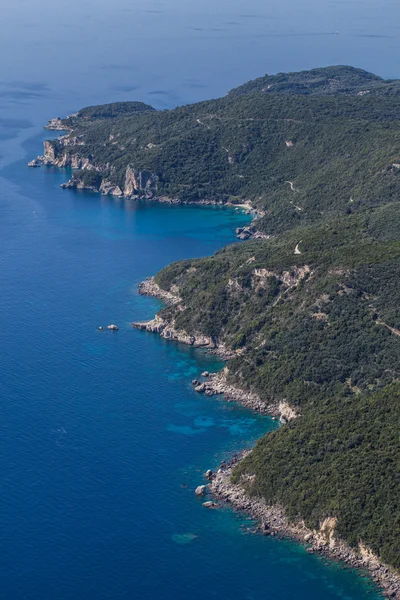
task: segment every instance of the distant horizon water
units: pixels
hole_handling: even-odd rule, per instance
[[[3,19],[0,74],[0,228],[0,282],[1,286],[0,341],[2,348],[0,442],[2,489],[0,509],[2,596],[5,600],[116,600],[123,599],[164,600],[212,598],[241,600],[377,600],[383,596],[363,573],[307,553],[300,543],[248,534],[252,521],[227,509],[207,512],[193,493],[196,486],[204,481],[202,473],[244,447],[248,447],[277,424],[234,403],[195,394],[189,382],[203,370],[218,371],[224,364],[206,352],[178,345],[133,329],[130,321],[151,318],[161,305],[157,300],[138,296],[137,283],[174,260],[209,255],[235,239],[234,229],[249,218],[231,209],[138,203],[60,189],[68,174],[61,169],[28,169],[25,163],[39,153],[48,134],[41,129],[48,119],[68,114],[88,105],[121,100],[141,100],[161,109],[222,95],[235,86],[262,74],[347,63],[386,77],[400,77],[398,58],[400,5],[390,0],[343,3],[339,0],[269,0],[237,0],[197,3],[185,0],[128,0],[58,3],[42,0],[40,7],[27,2],[12,3],[0,0]],[[116,322],[119,332],[98,331],[96,327]]]

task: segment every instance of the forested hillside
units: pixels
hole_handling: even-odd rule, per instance
[[[130,197],[159,197],[173,201],[194,202],[242,203],[249,200],[266,215],[258,225],[264,232],[275,234],[298,224],[315,222],[331,214],[352,212],[398,198],[400,191],[400,96],[395,93],[398,83],[385,81],[364,71],[343,67],[332,67],[303,73],[267,77],[270,92],[262,92],[265,86],[257,80],[233,91],[223,98],[164,111],[156,111],[140,103],[120,103],[84,109],[64,122],[72,130],[66,137],[49,143],[48,164],[84,166],[84,170],[76,170],[71,182],[72,186],[87,187]],[[305,94],[299,89],[300,81],[310,93]]]

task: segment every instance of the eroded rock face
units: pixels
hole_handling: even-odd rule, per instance
[[[110,195],[119,197],[123,197],[123,193],[120,187],[104,179],[101,183],[100,188],[100,192],[104,195]]]
[[[278,405],[278,410],[280,414],[280,420],[282,423],[286,423],[291,421],[297,418],[299,416],[298,415],[295,409],[286,401],[281,401]]]
[[[172,286],[170,291],[166,291],[160,288],[156,282],[154,277],[149,277],[145,280],[139,284],[139,295],[145,295],[155,297],[164,300],[165,303],[169,305],[175,304],[181,302],[181,298],[179,296],[179,288],[176,286]]]
[[[61,118],[57,117],[49,120],[47,126],[45,126],[46,131],[47,130],[62,131],[66,129],[66,127],[63,123]]]
[[[123,193],[125,197],[143,196],[150,198],[156,195],[158,188],[157,184],[158,178],[155,174],[150,171],[144,170],[139,171],[130,166],[128,166],[126,170],[125,181]]]
[[[36,159],[34,159],[29,162],[28,163],[28,167],[40,167],[42,163],[37,157]]]
[[[146,322],[138,322],[132,323],[133,327],[157,334],[166,339],[179,342],[196,347],[216,349],[215,341],[201,333],[190,334],[182,330],[175,328],[175,323],[172,319],[170,322],[157,315],[154,319]]]
[[[49,141],[45,141],[44,144],[44,158],[49,161],[54,161],[56,155],[55,151],[55,147],[53,143]]]

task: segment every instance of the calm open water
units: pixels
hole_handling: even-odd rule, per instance
[[[229,210],[127,203],[59,189],[67,174],[49,169],[26,169],[26,161],[39,153],[44,136],[39,126],[52,116],[67,114],[85,105],[123,99],[138,99],[162,108],[221,95],[235,85],[264,73],[342,63],[368,68],[386,77],[400,77],[400,7],[396,1],[280,0],[202,0],[128,0],[1,2],[0,71],[0,274],[1,413],[0,418],[0,549],[1,597],[7,600],[85,600],[217,598],[267,600],[376,600],[380,596],[361,575],[310,555],[295,543],[245,534],[242,526],[249,522],[227,510],[206,511],[192,493],[206,468],[217,466],[222,458],[252,442],[273,426],[272,422],[232,404],[194,394],[189,381],[203,369],[217,370],[222,364],[201,352],[169,343],[129,327],[129,321],[151,317],[160,305],[156,300],[138,297],[135,284],[175,259],[209,254],[234,239],[233,230],[246,218]],[[119,324],[119,332],[97,332],[96,325]]]

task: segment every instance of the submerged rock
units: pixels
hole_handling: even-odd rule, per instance
[[[207,501],[202,504],[203,507],[211,509],[215,509],[220,508],[220,506],[219,504],[212,501]]]
[[[35,158],[37,159],[34,159],[29,162],[28,163],[28,167],[40,167],[42,163],[39,159],[40,158]]]
[[[173,534],[171,537],[172,541],[176,543],[181,545],[185,545],[190,543],[199,537],[197,534],[191,533],[186,533],[184,534]]]

